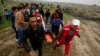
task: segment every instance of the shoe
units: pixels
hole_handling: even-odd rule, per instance
[[[22,45],[18,45],[18,48],[23,48],[23,46]]]
[[[70,55],[66,55],[64,56],[68,56]]]
[[[16,39],[16,42],[18,42],[18,39]]]

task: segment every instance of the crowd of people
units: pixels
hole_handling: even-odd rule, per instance
[[[54,48],[58,47],[63,44],[65,44],[65,56],[69,56],[70,50],[70,45],[71,47],[70,43],[75,35],[79,36],[80,37],[78,33],[79,32],[79,28],[80,22],[78,19],[71,20],[73,21],[68,25],[64,25],[63,17],[63,13],[61,9],[59,8],[58,7],[52,15],[50,11],[52,9],[44,9],[42,5],[41,7],[41,3],[39,6],[39,4],[31,3],[30,4],[26,3],[24,4],[20,4],[20,6],[15,7],[17,6],[12,7],[12,12],[8,14],[8,12],[7,14],[8,10],[4,10],[6,11],[5,13],[7,20],[11,20],[12,22],[12,27],[14,30],[16,34],[16,39],[17,45],[19,48],[24,47],[27,52],[28,52],[29,56],[34,56],[34,51],[38,50],[39,54],[39,56],[42,56],[42,51],[43,47],[42,47],[45,40],[46,40],[46,36],[44,35],[49,34],[52,40],[54,40],[51,42],[55,43],[54,46],[55,44]],[[30,42],[33,49],[31,49],[29,44],[27,40],[29,39],[29,43]],[[60,31],[60,26],[62,26],[62,28]],[[49,28],[48,25],[51,25]]]

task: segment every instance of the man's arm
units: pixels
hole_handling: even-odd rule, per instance
[[[58,38],[59,41],[61,38],[61,36],[63,32],[63,28],[62,28],[59,33]]]
[[[63,23],[61,24],[62,28],[64,27]]]
[[[59,42],[61,38],[61,36],[63,33],[63,29],[61,29],[57,38],[58,38],[55,44],[54,43],[54,48],[55,50],[58,44],[59,46]]]
[[[62,29],[64,27],[64,23],[61,19],[61,23]]]

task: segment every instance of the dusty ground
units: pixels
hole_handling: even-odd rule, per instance
[[[80,33],[81,37],[80,38],[76,37],[75,38],[72,43],[71,56],[100,56],[100,20],[87,20],[79,19],[81,20]],[[15,33],[14,32],[11,28],[12,27],[10,27],[0,30],[0,56],[28,56],[28,55],[23,48],[17,48],[15,37]],[[64,56],[64,46],[62,46],[58,48],[55,50],[52,49],[53,45],[51,44],[45,43],[43,46],[43,56]],[[68,19],[68,18],[72,18],[74,17],[65,14],[64,17],[65,17],[64,21]]]
[[[100,31],[99,33],[100,29],[100,24],[98,22],[90,20],[84,20],[80,19],[82,23],[81,22],[81,26],[80,29],[81,27],[80,33],[81,37],[80,38],[76,37],[75,38],[73,42],[72,41],[72,45],[71,56],[100,56]],[[20,49],[16,47],[15,35],[13,31],[12,31],[10,27],[5,29],[4,29],[0,31],[0,56],[27,56],[27,54],[22,47],[21,49]],[[49,44],[45,43],[44,45],[43,56],[63,56],[64,51],[64,47],[63,46],[59,48],[58,48],[55,50],[52,49],[52,44]]]
[[[80,33],[81,37],[80,38],[76,37],[75,38],[72,43],[72,45],[71,56],[100,56],[100,22],[99,24],[100,20],[99,21],[97,20],[98,21],[91,20],[87,20],[79,19],[81,20]],[[12,31],[11,27],[10,27],[0,30],[0,56],[28,56],[24,49],[22,48],[17,48],[15,37],[15,35],[14,31]],[[58,48],[55,50],[52,49],[53,45],[51,44],[45,43],[43,46],[43,56],[64,56],[64,46],[62,46],[59,48]],[[72,18],[74,17],[65,14],[64,16],[65,18],[64,20],[68,20],[66,18]]]

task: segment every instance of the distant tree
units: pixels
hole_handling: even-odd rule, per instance
[[[0,1],[3,5],[5,8],[4,1],[5,0],[0,0]]]

